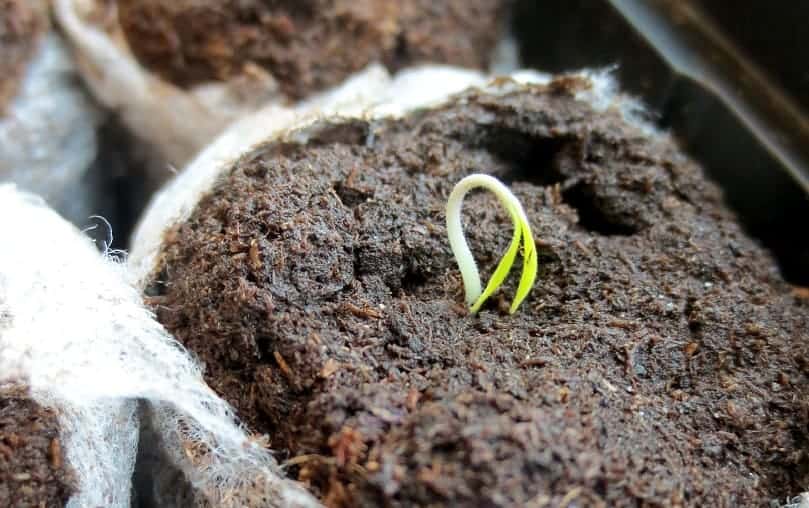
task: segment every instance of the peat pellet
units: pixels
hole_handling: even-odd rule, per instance
[[[250,149],[223,171],[186,220],[167,230],[147,293],[160,322],[202,361],[207,383],[234,407],[253,433],[270,435],[269,447],[328,506],[762,506],[801,492],[809,479],[805,453],[809,308],[780,277],[773,259],[742,231],[717,189],[671,139],[627,117],[624,110],[591,100],[593,83],[583,77],[562,77],[543,85],[506,87],[497,93],[469,91],[440,106],[392,119],[327,121]],[[521,201],[538,240],[539,274],[533,292],[514,315],[505,310],[516,288],[515,276],[474,316],[465,311],[460,277],[446,238],[444,207],[455,182],[476,171],[492,174],[507,184]],[[474,193],[465,201],[464,222],[470,246],[486,280],[511,240],[511,221],[492,194]]]
[[[54,411],[43,407],[28,397],[23,389],[5,389],[0,392],[0,507],[33,507],[37,506],[58,507],[65,506],[75,489],[74,478],[71,468],[64,455],[58,420]]]
[[[486,68],[504,27],[508,0],[406,0],[393,2],[385,0],[286,0],[271,2],[260,0],[183,0],[172,2],[157,0],[121,0],[119,4],[119,20],[132,50],[141,63],[168,81],[185,87],[209,81],[224,81],[261,67],[276,79],[285,95],[297,99],[338,84],[351,74],[374,62],[383,62],[391,71],[424,62],[444,63],[480,69]]]

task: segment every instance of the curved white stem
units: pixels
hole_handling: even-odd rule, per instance
[[[454,188],[449,197],[446,208],[447,232],[451,249],[456,259],[462,278],[465,291],[465,299],[468,306],[472,305],[482,292],[481,282],[477,265],[465,239],[461,219],[461,209],[464,197],[473,188],[484,185],[484,175],[471,175],[461,180]]]
[[[466,241],[463,231],[461,219],[461,210],[463,199],[470,190],[481,187],[493,192],[508,211],[514,223],[515,235],[513,243],[523,239],[524,245],[523,255],[526,259],[526,265],[532,264],[536,267],[536,254],[533,240],[526,215],[519,201],[507,187],[494,177],[483,174],[476,174],[465,177],[457,183],[450,195],[446,206],[447,230],[451,249],[455,256],[462,278],[465,290],[465,301],[475,313],[485,299],[478,301],[483,292],[478,268]],[[493,291],[502,282],[503,274],[500,280],[491,282],[486,292]],[[532,284],[536,271],[534,267],[533,273],[523,276],[529,278],[528,285]],[[525,296],[516,300],[512,305],[512,313]],[[504,268],[507,273],[513,261],[513,256]]]

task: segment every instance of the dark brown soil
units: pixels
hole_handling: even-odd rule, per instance
[[[0,0],[0,115],[1,117],[9,101],[15,95],[28,63],[47,24],[47,12],[41,0]]]
[[[325,126],[305,145],[272,142],[244,156],[200,203],[190,219],[167,234],[162,270],[147,293],[163,324],[202,359],[210,385],[232,403],[252,430],[271,435],[271,445],[329,506],[763,506],[809,486],[807,465],[809,304],[782,281],[771,258],[742,232],[714,186],[669,141],[649,138],[612,111],[597,113],[571,96],[584,82],[565,77],[549,85],[496,96],[468,93],[451,105],[400,120]],[[539,242],[540,271],[534,290],[516,314],[506,314],[516,277],[476,316],[466,315],[460,278],[446,238],[444,204],[454,182],[472,172],[490,172],[508,182],[525,207]],[[487,277],[508,244],[512,225],[491,194],[479,193],[467,197],[465,213],[469,242]]]
[[[251,65],[265,68],[275,77],[286,95],[296,99],[339,83],[347,76],[374,61],[383,62],[392,70],[424,61],[479,68],[485,67],[500,35],[506,6],[512,0],[387,0],[183,0],[171,2],[160,0],[119,0],[119,19],[134,52],[143,64],[178,85],[187,86],[206,81],[219,80],[250,72]]]
[[[64,452],[59,435],[59,427],[55,413],[40,406],[22,393],[12,393],[2,392],[0,396],[0,506],[17,508],[28,507],[60,507],[66,504],[73,492],[74,479],[65,461]]]

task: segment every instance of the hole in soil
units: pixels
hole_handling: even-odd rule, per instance
[[[562,192],[563,199],[568,205],[577,210],[580,226],[589,231],[606,236],[628,236],[640,231],[636,225],[624,223],[604,212],[598,201],[598,197],[594,195],[592,191],[587,184],[579,183]]]
[[[144,289],[143,293],[145,297],[157,297],[165,295],[167,290],[167,286],[166,282],[168,279],[168,274],[165,267],[163,267],[158,274]]]
[[[493,173],[508,185],[518,182],[527,182],[540,186],[549,186],[563,183],[568,179],[560,169],[566,164],[576,164],[576,140],[562,137],[556,138],[540,137],[514,129],[498,127],[485,129],[479,144],[507,164],[508,170]],[[579,225],[588,230],[606,236],[627,236],[638,232],[638,226],[621,221],[619,217],[614,217],[604,212],[592,190],[585,184],[579,183],[563,191],[563,198],[568,205],[577,210],[579,217]]]
[[[408,61],[409,50],[405,34],[401,33],[397,35],[395,50],[392,57],[389,62],[386,63],[390,69],[400,69],[403,65],[402,63]]]
[[[415,294],[419,288],[425,285],[428,280],[428,276],[420,271],[418,271],[413,267],[409,267],[403,275],[401,282],[401,290],[406,294]]]
[[[565,181],[565,177],[558,171],[556,161],[564,146],[572,140],[565,138],[543,138],[513,129],[499,127],[486,130],[479,144],[507,164],[509,168],[506,172],[494,172],[496,176],[508,185],[518,181],[528,182],[540,186],[548,186]]]
[[[347,185],[342,182],[338,182],[333,188],[343,205],[349,208],[353,208],[366,201],[373,194],[364,190],[355,188]]]
[[[366,121],[357,119],[349,119],[334,123],[317,124],[305,133],[308,137],[307,144],[311,146],[323,146],[335,144],[344,144],[361,146],[365,144],[370,133],[370,129],[369,125]]]

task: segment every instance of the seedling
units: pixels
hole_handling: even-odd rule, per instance
[[[464,285],[466,304],[470,306],[470,313],[476,313],[482,305],[503,283],[510,271],[522,243],[523,268],[517,291],[508,311],[513,314],[528,294],[536,278],[538,262],[535,244],[526,215],[519,201],[506,186],[492,176],[481,174],[475,174],[466,177],[457,183],[450,195],[446,206],[447,230],[451,249],[457,261]],[[481,290],[481,282],[478,268],[464,236],[461,220],[461,208],[464,197],[471,190],[479,187],[493,192],[508,212],[514,225],[514,231],[511,244],[494,271],[485,289]]]

